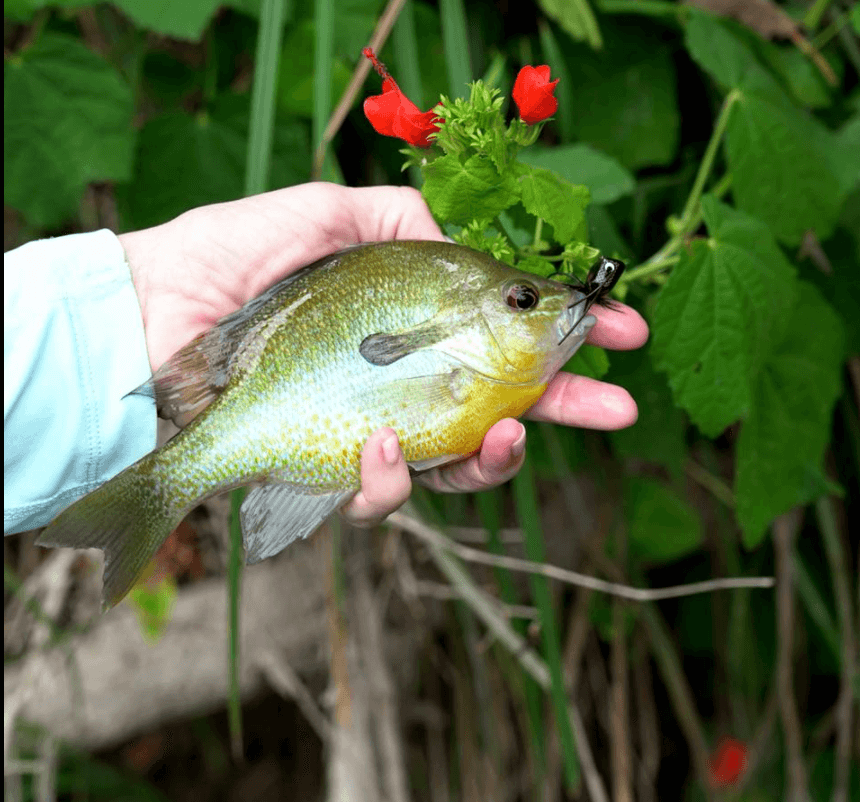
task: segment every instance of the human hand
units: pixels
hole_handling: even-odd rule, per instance
[[[160,226],[120,235],[140,302],[149,357],[153,371],[190,340],[292,272],[332,252],[357,243],[398,239],[445,240],[417,190],[393,187],[348,188],[326,183],[309,183],[231,202],[198,208]],[[558,374],[527,417],[589,428],[616,429],[632,424],[638,416],[635,403],[625,389],[571,374]],[[362,453],[362,489],[341,511],[353,524],[370,525],[384,518],[407,499],[412,488],[409,473],[393,430],[383,429],[371,436]],[[458,463],[436,469],[422,476],[422,482],[440,491],[467,492],[487,489],[510,479],[522,464],[526,434],[520,422],[507,418],[494,425],[486,435],[479,452]],[[599,320],[587,341],[604,347],[625,349],[639,347],[647,337],[647,324],[634,310],[622,306],[618,311],[591,308]]]

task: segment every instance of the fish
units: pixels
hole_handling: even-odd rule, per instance
[[[219,493],[252,484],[239,512],[247,564],[276,555],[294,540],[306,537],[360,489],[360,452],[369,435],[383,427],[394,428],[410,469],[419,472],[463,458],[477,451],[489,427],[503,418],[520,416],[540,398],[552,377],[583,343],[596,320],[587,310],[601,296],[598,276],[578,288],[516,270],[483,253],[456,244],[425,241],[394,241],[363,244],[338,251],[288,276],[180,349],[137,391],[153,394],[159,414],[180,426],[179,434],[68,507],[43,530],[37,544],[52,547],[96,548],[104,551],[103,607],[108,610],[125,596],[168,535],[197,504]]]

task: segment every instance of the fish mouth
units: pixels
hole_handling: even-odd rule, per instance
[[[586,338],[590,330],[597,322],[596,317],[587,313],[594,300],[574,289],[571,294],[569,302],[556,321],[556,329],[558,345],[561,346],[569,341],[574,348]]]

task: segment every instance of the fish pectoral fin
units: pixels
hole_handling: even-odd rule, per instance
[[[294,484],[264,484],[252,490],[245,499],[240,510],[240,517],[246,554],[247,564],[253,564],[279,553],[293,541],[307,537],[334,511],[354,495],[354,491],[337,491],[332,493],[316,495],[300,492]]]
[[[378,366],[387,366],[408,355],[422,349],[435,345],[450,336],[450,332],[434,321],[429,321],[405,332],[389,333],[380,332],[369,335],[360,344],[359,351],[363,358],[371,364]]]

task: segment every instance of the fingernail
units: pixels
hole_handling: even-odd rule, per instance
[[[525,452],[526,436],[525,428],[521,426],[522,430],[521,433],[511,446],[510,451],[513,457],[517,459]]]
[[[383,457],[386,463],[390,465],[396,465],[400,461],[401,455],[398,438],[396,434],[392,434],[383,441],[381,445]]]

